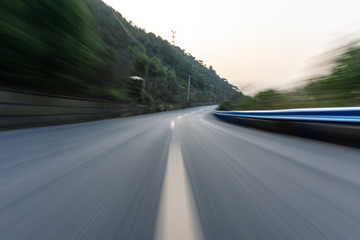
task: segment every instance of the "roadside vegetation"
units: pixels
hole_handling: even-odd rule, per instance
[[[338,56],[331,64],[331,70],[328,74],[322,75],[309,79],[304,86],[288,91],[283,91],[272,89],[260,92],[253,97],[245,96],[240,93],[235,93],[227,100],[222,102],[219,106],[219,110],[263,110],[278,109],[301,108],[326,107],[360,106],[360,49],[359,42],[354,42],[344,47]]]
[[[15,1],[0,1],[0,87],[11,89],[28,90],[40,92],[93,99],[109,100],[121,102],[133,102],[181,104],[186,103],[187,87],[189,75],[191,76],[191,102],[217,102],[222,101],[224,96],[235,92],[236,88],[218,75],[212,66],[208,66],[184,50],[153,34],[149,33],[123,18],[121,14],[105,4],[100,0],[69,0],[65,1],[43,0],[28,1],[24,0]],[[137,76],[145,79],[145,83],[135,80],[129,76]]]

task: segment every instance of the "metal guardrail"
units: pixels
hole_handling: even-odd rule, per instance
[[[299,109],[278,110],[258,111],[214,111],[213,114],[219,119],[247,127],[252,127],[264,130],[299,136],[325,141],[356,147],[360,147],[360,107],[343,107],[339,108],[321,108]]]
[[[256,111],[214,111],[214,115],[222,119],[226,119],[247,118],[262,119],[284,121],[295,121],[318,122],[338,123],[347,124],[349,123],[354,124],[360,124],[360,107],[338,107],[336,108],[318,108],[298,109],[278,110]]]

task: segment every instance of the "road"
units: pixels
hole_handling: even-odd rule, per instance
[[[360,150],[301,138],[259,131],[222,122],[211,115],[212,106],[125,118],[48,127],[5,131],[0,132],[0,239],[28,240],[90,239],[205,239],[213,240],[230,239],[360,239]]]

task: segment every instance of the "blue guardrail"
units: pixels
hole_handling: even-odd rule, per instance
[[[235,121],[238,119],[262,119],[266,120],[287,121],[294,121],[328,123],[357,124],[360,124],[360,107],[336,107],[332,108],[309,108],[295,109],[277,110],[255,111],[219,111],[215,110],[213,114],[220,119],[225,120]]]

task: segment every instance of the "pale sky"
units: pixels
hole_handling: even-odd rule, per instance
[[[207,66],[212,65],[219,75],[238,87],[247,94],[252,94],[258,91],[269,88],[287,88],[309,75],[315,70],[311,67],[319,63],[319,55],[359,35],[360,29],[360,0],[215,0],[150,0],[129,1],[117,0],[103,0],[109,5],[120,12],[128,21],[133,21],[135,25],[163,38],[171,42],[171,29],[177,30],[175,44],[190,53],[198,60],[203,60]]]

